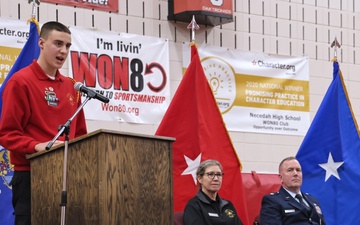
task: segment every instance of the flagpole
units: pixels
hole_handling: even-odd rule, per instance
[[[336,36],[333,42],[332,41],[331,48],[335,47],[334,48],[334,60],[337,60],[337,48],[340,48],[341,46],[337,40]]]
[[[191,42],[194,43],[195,43],[195,30],[199,30],[200,28],[198,24],[196,22],[194,14],[190,23],[187,27],[187,29],[191,29]]]
[[[38,0],[28,0],[29,5],[30,4],[32,3],[32,11],[31,18],[34,19],[35,19],[36,15],[36,9],[37,5],[40,5],[40,1]]]
[[[40,34],[40,27],[38,21],[36,19],[36,10],[37,6],[41,5],[39,0],[28,0],[29,5],[30,4],[32,3],[32,11],[30,19],[26,22],[28,23],[32,22],[37,25],[38,34]]]

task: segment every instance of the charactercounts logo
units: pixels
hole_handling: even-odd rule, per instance
[[[202,65],[206,76],[211,87],[215,98],[221,113],[223,114],[230,110],[235,100],[236,94],[236,89],[235,74],[234,70],[229,63],[222,59],[217,57],[207,57],[202,60]]]
[[[255,58],[252,62],[253,66],[257,66],[261,68],[268,68],[277,69],[286,70],[290,72],[289,75],[295,75],[296,69],[295,65],[291,65],[277,62],[269,62],[262,60],[255,60]]]

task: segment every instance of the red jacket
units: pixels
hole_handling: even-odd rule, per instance
[[[34,59],[31,65],[15,73],[6,84],[2,97],[3,103],[0,125],[0,144],[10,151],[10,158],[15,170],[20,171],[25,171],[30,170],[30,162],[26,158],[26,154],[31,154],[35,152],[34,148],[38,143],[45,142],[52,140],[57,133],[59,125],[64,125],[71,117],[78,108],[81,103],[80,94],[74,90],[74,81],[62,75],[57,71],[55,80],[50,79],[44,72]],[[69,140],[87,133],[84,114],[82,109],[79,114],[74,118],[70,126]],[[64,136],[60,136],[59,140],[64,140]]]

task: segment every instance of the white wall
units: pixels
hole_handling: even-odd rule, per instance
[[[204,42],[213,45],[242,50],[293,56],[307,55],[310,59],[310,104],[311,118],[313,118],[332,79],[332,60],[334,52],[330,45],[336,36],[342,46],[338,53],[338,57],[355,116],[359,120],[360,110],[360,2],[356,0],[234,0],[234,22],[222,26],[212,27],[201,26],[201,30],[196,32],[196,41],[199,45]],[[119,0],[119,13],[112,13],[52,4],[42,2],[39,7],[37,18],[40,23],[55,20],[71,26],[93,27],[98,29],[132,33],[149,36],[167,38],[170,42],[170,61],[171,91],[173,95],[181,79],[182,53],[182,41],[190,41],[190,31],[186,29],[187,23],[167,21],[168,7],[167,0]],[[254,170],[258,172],[276,173],[279,161],[286,156],[295,155],[304,137],[296,136],[230,132],[231,137],[243,165],[243,171],[248,172]],[[27,21],[31,15],[32,9],[27,0],[0,0],[0,17]],[[87,121],[89,131],[104,128],[136,133],[154,134],[158,126],[94,121]],[[64,67],[62,72],[66,74],[67,68]]]

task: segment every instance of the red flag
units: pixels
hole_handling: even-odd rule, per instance
[[[177,139],[173,144],[173,169],[174,191],[174,212],[183,211],[187,202],[190,198],[194,197],[198,189],[195,176],[196,170],[201,161],[209,159],[216,159],[222,164],[224,175],[223,182],[219,194],[222,198],[230,200],[236,208],[238,214],[244,224],[248,225],[248,218],[241,173],[241,166],[225,126],[220,112],[203,70],[196,46],[192,45],[191,49],[192,55],[190,64],[175,94],[165,115],[156,132],[156,135],[174,137]]]

